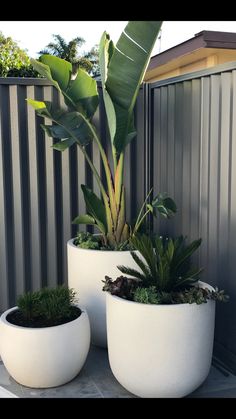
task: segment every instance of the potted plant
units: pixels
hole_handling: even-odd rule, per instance
[[[214,289],[208,284],[198,280],[201,270],[191,267],[190,257],[200,244],[202,240],[197,240],[186,246],[183,236],[176,239],[157,237],[153,240],[145,235],[138,235],[131,240],[135,248],[139,250],[142,259],[134,252],[130,253],[140,270],[122,266],[118,266],[119,271],[128,276],[120,276],[116,280],[106,277],[103,290],[106,291],[107,307],[107,327],[109,362],[113,373],[117,380],[129,391],[140,397],[182,397],[194,391],[205,379],[209,372],[212,356],[214,333],[215,311],[215,300],[226,301],[228,297],[221,291]]]
[[[125,190],[123,182],[124,174],[124,159],[126,147],[136,135],[133,112],[140,86],[148,64],[153,46],[157,38],[162,22],[152,21],[134,21],[128,23],[115,46],[106,31],[101,37],[99,60],[103,95],[111,143],[112,155],[112,162],[109,162],[100,137],[93,123],[93,116],[97,108],[99,101],[96,81],[80,68],[75,80],[71,79],[72,69],[71,64],[54,56],[42,55],[39,60],[31,60],[35,69],[49,80],[61,94],[63,105],[55,107],[51,102],[28,99],[28,103],[34,107],[38,115],[52,121],[52,125],[45,124],[41,126],[49,136],[56,138],[57,142],[52,146],[56,150],[63,151],[74,144],[78,146],[88,163],[100,190],[100,197],[85,185],[81,186],[87,209],[87,214],[80,214],[73,223],[91,225],[97,228],[99,232],[99,237],[93,239],[88,235],[81,235],[76,239],[70,239],[67,246],[68,252],[68,280],[69,286],[80,290],[80,301],[87,308],[91,324],[92,340],[95,344],[106,346],[105,300],[100,284],[106,273],[115,276],[118,272],[116,266],[120,264],[131,264],[132,260],[129,250],[129,238],[135,234],[149,213],[156,215],[157,210],[163,215],[168,217],[176,211],[175,203],[166,194],[161,194],[151,199],[148,195],[134,226],[130,225],[125,215]],[[100,153],[105,175],[105,183],[100,177],[86,150],[86,145],[92,140],[96,142]]]
[[[87,356],[90,344],[90,327],[87,312],[78,306],[75,291],[62,286],[53,289],[44,288],[39,291],[26,293],[18,298],[16,307],[11,308],[3,313],[0,319],[0,351],[3,363],[11,376],[22,385],[34,388],[43,388],[59,386],[73,379],[79,372],[83,366]]]

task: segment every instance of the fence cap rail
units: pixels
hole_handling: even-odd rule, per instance
[[[166,79],[162,79],[154,82],[147,82],[149,85],[151,89],[159,87],[177,83],[190,80],[212,75],[219,74],[224,72],[236,70],[236,61],[225,63],[209,68],[197,71]]]
[[[53,84],[50,82],[45,78],[38,78],[10,77],[0,77],[0,86],[1,84],[12,85],[24,85],[33,86],[38,85],[49,86]]]

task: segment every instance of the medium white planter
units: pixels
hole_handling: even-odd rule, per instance
[[[79,304],[86,308],[89,316],[91,329],[91,339],[93,344],[103,347],[107,347],[106,320],[106,302],[105,293],[102,289],[104,284],[102,283],[106,275],[114,279],[123,274],[117,269],[117,265],[122,265],[138,269],[129,251],[106,251],[81,249],[73,244],[74,239],[70,239],[67,244],[68,266],[68,284],[69,288],[73,288],[78,292]]]
[[[90,344],[90,329],[88,315],[84,309],[80,316],[76,319],[72,321],[58,326],[39,328],[30,328],[17,326],[8,322],[6,318],[9,313],[18,307],[14,307],[3,313],[0,319],[0,351],[3,362],[10,375],[19,383],[25,386],[36,388],[42,388],[55,387],[66,383],[70,381],[79,373],[85,362],[88,352]]]
[[[149,305],[129,301],[113,296],[109,293],[105,293],[107,301],[107,324],[109,361],[113,374],[123,387],[132,393],[140,397],[151,398],[183,397],[192,392],[203,383],[209,373],[212,357],[215,315],[215,301],[210,300],[206,303],[200,304]]]

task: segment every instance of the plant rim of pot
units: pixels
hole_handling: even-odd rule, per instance
[[[130,250],[120,250],[106,249],[96,249],[84,248],[74,244],[75,238],[75,237],[71,239],[69,239],[67,243],[73,247],[78,249],[82,251],[87,251],[91,252],[91,251],[100,253],[104,253],[108,254],[110,253],[115,254],[123,252],[130,252]],[[135,249],[132,251],[136,252],[137,250]]]
[[[18,329],[37,330],[43,330],[48,329],[57,328],[61,326],[66,326],[66,325],[76,321],[84,314],[86,315],[87,313],[86,309],[81,309],[80,305],[74,304],[72,305],[80,310],[80,314],[74,319],[71,320],[57,325],[37,327],[32,327],[16,325],[17,324],[11,323],[8,319],[7,321],[7,316],[11,313],[15,311],[19,311],[19,307],[17,306],[12,307],[6,310],[1,314],[0,319],[5,325],[11,326]]]
[[[136,304],[141,305],[147,307],[157,307],[161,308],[161,306],[163,310],[167,308],[172,308],[172,309],[176,308],[176,306],[182,307],[186,309],[188,307],[201,306],[205,304],[197,304],[196,302],[190,303],[173,303],[169,304],[165,303],[156,304],[148,303],[144,303],[131,300],[115,295],[111,294],[111,292],[107,291],[105,291],[105,293],[119,301],[121,300],[125,302],[126,303]],[[212,285],[200,280],[196,282],[194,286],[198,284],[200,288],[205,288],[211,291],[216,291],[216,287],[215,289]],[[207,302],[211,301],[215,301],[216,300],[210,299],[208,299]]]

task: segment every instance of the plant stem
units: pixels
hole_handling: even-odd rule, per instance
[[[116,225],[117,221],[117,210],[115,198],[115,194],[114,190],[112,173],[111,172],[106,154],[104,148],[103,148],[100,140],[95,130],[90,122],[87,121],[85,117],[82,116],[84,120],[87,124],[98,146],[103,163],[103,164],[105,171],[108,190],[109,200],[112,217],[114,226]]]
[[[138,230],[140,226],[150,211],[150,209],[148,209],[144,214],[139,221],[139,222],[136,221],[135,227],[134,227],[132,235],[134,235]]]
[[[119,208],[121,197],[122,187],[123,183],[124,169],[124,150],[120,155],[118,163],[115,174],[115,194],[116,204],[118,208]]]
[[[143,217],[141,219],[141,215],[143,211],[147,201],[153,190],[153,188],[151,188],[151,189],[147,195],[143,203],[139,213],[133,230],[133,234],[135,234],[146,216],[150,211],[151,210],[147,210]]]
[[[112,145],[112,151],[113,159],[114,169],[114,173],[116,173],[117,167],[117,157],[116,150],[113,144]]]

